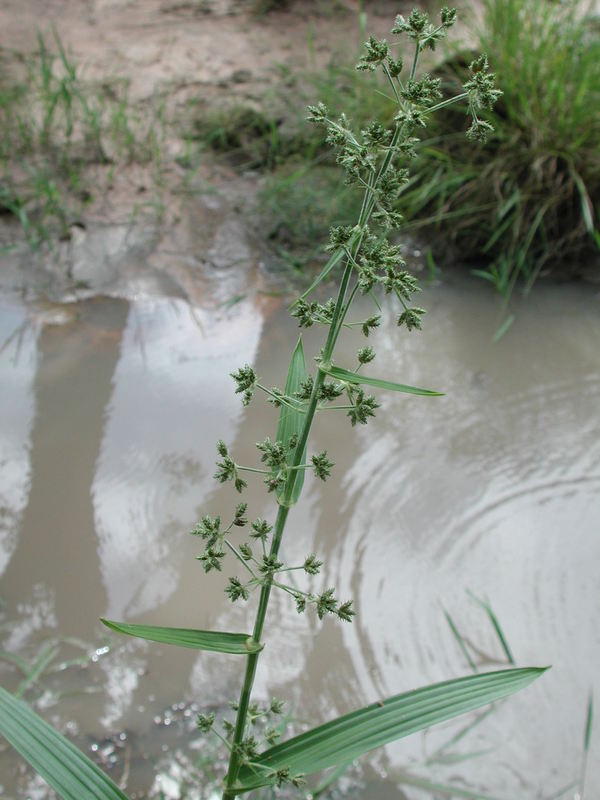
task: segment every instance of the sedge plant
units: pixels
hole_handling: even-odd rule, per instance
[[[262,480],[274,501],[273,519],[252,519],[246,502],[240,501],[225,524],[219,516],[205,515],[191,531],[203,547],[198,559],[205,572],[222,571],[228,558],[236,567],[225,590],[232,602],[257,602],[252,633],[221,632],[131,624],[104,620],[106,625],[119,632],[159,642],[221,653],[246,661],[239,697],[231,704],[236,717],[218,724],[213,713],[198,715],[199,730],[217,737],[230,754],[221,800],[229,800],[262,787],[301,786],[310,775],[349,763],[364,752],[504,697],[531,683],[544,669],[524,668],[472,675],[408,692],[357,710],[281,742],[282,730],[271,720],[282,712],[282,702],[274,698],[262,705],[254,697],[253,688],[262,650],[272,593],[284,592],[300,613],[315,613],[319,619],[333,615],[343,624],[351,623],[355,613],[351,600],[339,597],[334,587],[318,592],[304,591],[289,579],[293,569],[315,576],[323,565],[317,553],[309,554],[301,564],[286,564],[281,545],[292,510],[301,495],[307,470],[325,482],[335,466],[327,452],[312,453],[309,436],[316,417],[335,409],[347,414],[351,426],[368,424],[379,406],[371,387],[433,398],[441,393],[364,374],[377,354],[370,343],[358,350],[356,364],[347,369],[335,361],[336,344],[345,327],[359,327],[369,343],[384,314],[377,295],[389,295],[398,302],[398,326],[408,333],[420,330],[425,311],[412,301],[419,289],[417,281],[407,270],[400,246],[391,242],[388,234],[403,221],[396,207],[401,188],[408,181],[419,133],[437,110],[465,100],[472,121],[466,135],[477,142],[486,138],[490,125],[480,118],[480,110],[491,107],[499,95],[484,55],[473,61],[462,91],[455,97],[442,98],[440,80],[418,72],[419,57],[426,48],[433,49],[455,22],[457,12],[444,7],[437,25],[419,10],[396,18],[392,33],[413,46],[408,64],[385,40],[369,39],[357,69],[367,73],[382,70],[398,108],[391,126],[374,119],[359,132],[343,114],[334,120],[323,103],[309,107],[309,121],[323,128],[349,183],[363,194],[360,212],[354,225],[332,227],[328,247],[332,255],[313,285],[294,303],[291,312],[301,328],[322,326],[323,342],[312,371],[307,369],[301,336],[293,352],[284,388],[267,387],[248,363],[231,374],[244,406],[261,394],[280,411],[276,434],[257,443],[257,465],[242,465],[221,439],[217,444],[218,459],[215,478],[243,495],[248,480]],[[0,730],[64,798],[122,798],[126,797],[101,771],[17,699],[0,690]],[[337,266],[340,277],[336,294],[324,303],[309,297]],[[374,313],[365,319],[352,319],[353,302],[358,295],[369,295],[374,301]],[[241,542],[235,534],[247,531]]]

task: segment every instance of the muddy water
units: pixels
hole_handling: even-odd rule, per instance
[[[515,323],[497,345],[490,341],[498,320],[498,301],[483,287],[452,280],[425,290],[422,304],[430,309],[422,335],[399,335],[392,322],[377,333],[373,373],[445,391],[443,399],[383,395],[376,420],[353,431],[342,412],[322,413],[314,431],[313,448],[327,449],[337,465],[326,487],[307,476],[302,503],[292,513],[282,554],[292,563],[315,551],[326,563],[315,589],[336,586],[342,598],[353,598],[358,614],[353,626],[299,616],[286,597],[274,596],[257,683],[258,694],[286,697],[299,724],[316,722],[387,695],[470,671],[445,619],[445,608],[467,641],[479,669],[493,669],[507,660],[489,619],[466,592],[489,598],[518,664],[554,665],[552,671],[526,692],[501,705],[452,749],[448,763],[425,763],[456,726],[391,745],[366,760],[352,773],[363,797],[391,798],[424,796],[401,782],[404,772],[478,788],[504,798],[546,798],[579,775],[587,695],[594,686],[599,695],[600,503],[600,324],[597,295],[576,287],[541,287],[518,309]],[[128,301],[103,299],[47,310],[4,299],[0,314],[2,426],[0,434],[0,585],[3,649],[33,662],[54,649],[37,682],[23,689],[47,717],[103,760],[130,793],[178,796],[172,761],[194,762],[200,742],[188,729],[196,706],[215,707],[238,695],[242,665],[239,660],[111,638],[97,621],[101,617],[203,628],[250,630],[254,608],[230,604],[223,594],[224,578],[203,575],[189,529],[203,512],[227,516],[238,497],[213,482],[216,438],[223,437],[240,463],[254,463],[254,442],[275,431],[276,411],[260,401],[242,409],[227,373],[248,361],[268,385],[281,384],[298,333],[283,307],[250,290],[231,305],[191,304],[180,298],[141,296]],[[20,770],[17,757],[0,751],[0,783],[7,798],[45,797],[42,785]],[[272,517],[272,507],[259,482],[251,482],[247,497],[251,515]],[[589,757],[588,797],[600,795],[600,735],[596,735]],[[337,362],[351,365],[360,338],[351,332],[341,343]],[[22,678],[8,661],[0,660],[0,681],[13,690]],[[318,351],[318,331],[304,335],[310,355]],[[453,756],[487,751],[464,762]],[[210,798],[209,787],[191,796]]]

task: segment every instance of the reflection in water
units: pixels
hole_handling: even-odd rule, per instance
[[[31,488],[20,526],[18,546],[3,576],[2,594],[7,599],[9,613],[24,601],[29,602],[33,586],[47,586],[54,596],[54,612],[65,634],[86,636],[90,631],[89,621],[95,614],[100,587],[98,565],[89,552],[90,536],[93,532],[92,508],[89,493],[103,425],[103,413],[108,397],[125,304],[93,302],[82,305],[80,320],[61,325],[46,326],[39,340],[39,365],[35,378],[36,414],[31,437]]]
[[[257,678],[258,692],[290,698],[300,720],[315,723],[386,695],[469,672],[443,616],[445,607],[476,651],[479,667],[490,670],[503,663],[502,649],[486,615],[467,599],[466,590],[489,597],[519,664],[553,664],[553,670],[528,691],[501,705],[465,742],[465,750],[496,749],[480,761],[427,768],[431,778],[465,780],[487,787],[489,793],[532,800],[543,789],[544,797],[577,774],[588,689],[600,690],[596,667],[600,653],[597,625],[600,545],[600,439],[598,435],[600,324],[593,299],[577,289],[540,287],[502,340],[492,345],[497,300],[488,293],[449,285],[429,289],[422,304],[432,309],[423,335],[401,336],[392,324],[376,333],[377,358],[368,372],[446,391],[443,399],[384,394],[378,417],[353,431],[341,412],[320,415],[312,444],[316,452],[327,448],[337,465],[326,487],[308,475],[301,504],[293,510],[283,545],[285,561],[299,563],[312,551],[325,560],[324,572],[310,584],[317,591],[334,585],[343,599],[354,598],[359,617],[350,625],[298,615],[287,596],[275,596],[268,620],[266,646]],[[297,334],[283,308],[265,325],[249,299],[215,314],[178,301],[153,299],[121,306],[113,337],[85,345],[90,316],[54,341],[46,331],[39,346],[43,357],[35,382],[38,416],[32,438],[33,481],[30,501],[2,590],[12,609],[33,596],[33,587],[43,583],[55,598],[57,628],[94,638],[99,614],[159,623],[249,631],[255,606],[233,605],[223,596],[224,576],[205,576],[196,560],[197,543],[185,533],[200,513],[228,515],[238,499],[229,487],[214,484],[215,440],[222,435],[240,463],[256,462],[255,441],[275,431],[277,411],[259,400],[243,410],[227,374],[247,360],[269,385],[282,383]],[[93,731],[98,722],[135,731],[147,728],[157,710],[182,698],[216,705],[236,696],[242,672],[238,659],[116,640],[98,667],[103,694],[67,711]],[[436,732],[386,747],[361,768],[386,799],[398,798],[397,779],[401,766],[419,764],[440,738]],[[250,517],[274,515],[259,478],[247,490]],[[594,737],[587,787],[591,798],[600,792],[600,737]],[[341,343],[337,363],[352,368],[361,337],[351,332]],[[308,360],[318,351],[320,331],[304,333]],[[54,552],[39,552],[43,522]],[[83,441],[64,458],[65,443],[80,437]]]
[[[220,317],[173,299],[146,299],[132,302],[121,346],[120,358],[113,379],[113,394],[107,410],[108,417],[92,489],[100,565],[108,599],[107,616],[114,619],[132,618],[165,602],[177,586],[182,556],[181,541],[196,519],[198,500],[212,488],[217,430],[231,442],[242,414],[239,399],[232,394],[229,373],[242,363],[254,360],[263,320],[249,302]]]
[[[21,515],[27,503],[31,468],[30,461],[30,437],[34,414],[33,382],[37,365],[37,342],[39,327],[31,322],[26,309],[19,305],[1,302],[0,307],[0,385],[2,389],[2,425],[0,429],[0,576],[4,573],[17,545],[17,531]]]

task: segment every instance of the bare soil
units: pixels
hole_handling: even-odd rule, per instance
[[[37,33],[50,34],[55,27],[67,49],[82,67],[87,78],[101,80],[111,75],[129,79],[133,101],[149,99],[158,92],[168,91],[172,101],[183,101],[194,93],[208,100],[225,92],[243,96],[259,97],[274,80],[273,63],[302,68],[311,60],[317,66],[326,62],[333,54],[354,56],[358,39],[359,2],[355,1],[311,3],[304,0],[260,16],[254,13],[252,0],[79,0],[4,0],[0,9],[0,45],[18,58],[37,49]],[[369,28],[375,33],[385,33],[399,6],[385,1],[369,4]]]
[[[352,61],[360,44],[358,0],[297,0],[267,14],[257,15],[253,0],[4,0],[0,6],[0,52],[4,73],[23,80],[27,65],[39,54],[38,33],[53,48],[55,30],[81,80],[94,86],[126,81],[128,102],[134,112],[150,119],[157,102],[162,103],[165,128],[160,164],[92,164],[85,168],[84,184],[91,188],[91,200],[74,221],[66,240],[33,256],[23,240],[19,224],[11,215],[0,217],[0,248],[10,242],[9,252],[2,254],[0,288],[38,288],[54,299],[77,298],[101,291],[121,295],[142,273],[146,282],[154,262],[187,293],[197,267],[223,238],[223,224],[229,230],[232,258],[238,265],[240,248],[256,266],[257,254],[249,249],[254,234],[238,208],[255,192],[257,176],[242,176],[207,152],[191,174],[179,163],[186,147],[184,130],[192,112],[197,118],[223,104],[260,107],[265,97],[281,91],[282,68],[292,74],[305,68],[318,69],[332,59]],[[399,8],[397,3],[380,0],[367,4],[369,31],[384,36]]]

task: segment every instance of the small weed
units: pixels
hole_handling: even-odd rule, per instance
[[[481,116],[495,128],[487,147],[468,147],[461,132],[465,114],[455,106],[444,108],[429,128],[429,137],[418,146],[418,166],[401,195],[407,230],[423,231],[430,241],[431,256],[440,267],[456,261],[466,265],[508,298],[517,283],[529,290],[541,272],[570,278],[589,262],[597,259],[600,246],[600,150],[600,20],[573,0],[551,5],[545,0],[485,0],[477,50],[485,51],[504,91],[496,107]],[[277,112],[238,110],[205,119],[198,129],[201,140],[231,157],[237,166],[265,171],[258,207],[276,256],[298,270],[314,263],[317,254],[306,236],[319,238],[334,220],[353,217],[354,210],[333,166],[333,162],[322,137],[305,132],[300,110],[309,96],[317,94],[336,112],[343,108],[358,128],[374,115],[389,121],[395,102],[384,82],[368,93],[354,70],[333,61],[325,71],[294,74],[280,66],[280,88],[264,100]],[[473,53],[457,52],[435,71],[448,91],[458,90],[466,78]],[[316,212],[307,227],[306,212],[312,207]]]

